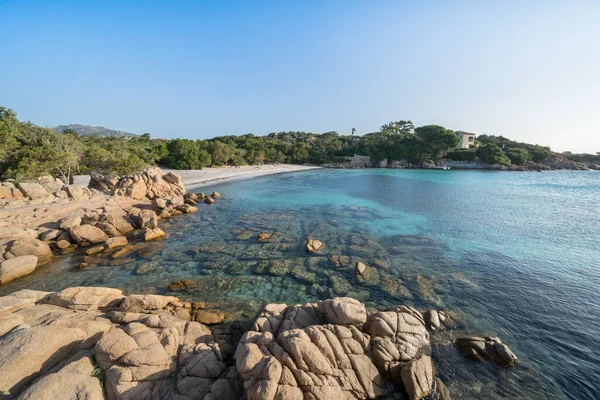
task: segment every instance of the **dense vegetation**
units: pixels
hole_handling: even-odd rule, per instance
[[[473,149],[449,150],[460,141],[454,132],[437,125],[416,127],[409,121],[391,122],[382,126],[380,131],[361,136],[343,135],[333,132],[318,134],[302,132],[279,132],[260,137],[250,134],[238,136],[225,136],[204,140],[177,139],[169,140],[151,139],[149,134],[131,137],[113,136],[84,136],[72,129],[66,127],[61,134],[52,129],[39,127],[29,122],[19,121],[14,111],[0,106],[0,179],[12,178],[23,179],[48,174],[60,177],[68,181],[73,174],[81,174],[96,169],[111,173],[124,174],[139,170],[148,165],[159,164],[178,169],[198,169],[209,166],[266,164],[270,163],[331,164],[341,163],[356,154],[370,157],[374,163],[383,160],[401,160],[418,167],[445,157],[453,160],[472,161],[477,158],[486,164],[521,165],[526,163],[543,161],[553,154],[550,148],[512,141],[501,136],[479,135]],[[600,155],[579,155],[564,153],[569,160],[600,163]]]

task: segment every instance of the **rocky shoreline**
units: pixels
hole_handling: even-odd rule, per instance
[[[100,287],[71,287],[56,293],[23,290],[0,299],[0,398],[5,399],[182,399],[231,400],[244,398],[253,399],[399,398],[418,399],[450,399],[449,391],[436,374],[431,355],[431,334],[454,326],[452,320],[445,313],[430,309],[422,313],[411,307],[402,306],[386,311],[368,311],[363,304],[351,298],[336,298],[303,305],[268,304],[247,330],[237,323],[210,328],[194,320],[192,310],[202,305],[180,301],[177,297],[154,295],[124,295],[120,290]],[[466,337],[447,344],[462,350],[466,356],[478,361],[491,361],[503,366],[513,366],[518,361],[510,349],[496,338]]]
[[[166,235],[158,226],[159,221],[173,216],[196,212],[198,202],[212,204],[220,195],[216,192],[211,195],[188,193],[180,176],[172,172],[164,172],[158,168],[152,168],[130,176],[104,176],[98,173],[92,173],[89,187],[74,185],[65,185],[57,179],[45,177],[33,182],[4,182],[0,185],[3,195],[0,213],[0,285],[33,272],[37,267],[50,262],[55,251],[65,255],[80,247],[86,248],[85,253],[90,256],[111,250],[111,258],[118,258],[128,254],[131,250],[130,241],[153,240]],[[87,267],[85,260],[80,267]]]
[[[436,372],[432,348],[442,346],[478,362],[491,362],[503,367],[515,366],[518,358],[498,338],[465,336],[453,340],[457,325],[452,313],[401,306],[385,310],[367,309],[364,304],[348,296],[306,304],[269,304],[251,321],[227,318],[210,303],[184,301],[177,297],[152,294],[124,294],[120,289],[76,286],[56,292],[21,290],[0,298],[0,399],[143,399],[269,399],[376,398],[450,400],[450,392]],[[179,175],[154,168],[132,176],[116,177],[93,174],[88,188],[53,185],[44,188],[43,181],[15,184],[8,182],[1,185],[10,190],[11,198],[0,212],[0,285],[16,279],[51,261],[55,252],[66,254],[81,247],[88,257],[120,258],[132,252],[131,242],[153,240],[166,234],[158,226],[159,220],[197,211],[199,203],[213,204],[221,195],[188,194]],[[377,269],[358,261],[354,268],[358,280],[368,285],[380,279]],[[304,245],[308,253],[322,254],[328,245],[309,236]],[[169,288],[174,292],[193,286],[194,281],[174,281]],[[260,243],[270,241],[274,233],[251,231]],[[338,262],[337,256],[330,254],[330,262]],[[88,268],[85,257],[79,268]]]

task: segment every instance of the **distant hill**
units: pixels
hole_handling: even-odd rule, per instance
[[[135,137],[139,136],[139,135],[124,131],[114,130],[99,126],[93,126],[77,124],[71,124],[69,125],[60,125],[53,128],[56,132],[61,133],[68,129],[74,130],[78,135],[85,136],[99,136],[122,137]]]

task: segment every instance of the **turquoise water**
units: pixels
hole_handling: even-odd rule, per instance
[[[0,289],[0,294],[23,288],[55,290],[74,285],[98,285],[118,287],[128,292],[169,293],[169,282],[185,279],[193,282],[187,290],[175,294],[184,299],[207,301],[230,313],[229,320],[251,320],[265,302],[297,303],[343,295],[354,296],[375,309],[404,304],[450,310],[460,324],[455,331],[434,335],[433,355],[440,375],[456,398],[476,398],[587,399],[600,398],[600,338],[597,332],[600,325],[600,173],[560,171],[543,173],[525,172],[373,170],[318,170],[239,181],[203,189],[206,193],[217,189],[224,197],[212,206],[201,205],[198,213],[160,222],[170,236],[160,242],[136,244],[136,252],[126,259],[91,258],[92,268],[81,270],[75,267],[84,256],[80,253],[57,257],[56,262]],[[518,366],[512,370],[466,361],[449,343],[450,338],[467,333],[499,336],[521,358]],[[378,268],[381,282],[370,287],[356,278],[353,266],[357,260]],[[303,241],[309,236],[327,243],[327,248],[320,254],[306,254]],[[263,244],[255,239],[261,230],[275,233],[269,242]],[[332,255],[342,256],[336,264],[327,258]]]

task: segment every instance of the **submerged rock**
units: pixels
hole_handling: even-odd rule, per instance
[[[507,345],[503,344],[497,337],[462,337],[455,340],[457,345],[467,357],[475,361],[491,361],[500,365],[511,367],[515,365],[518,360],[516,356]]]
[[[315,252],[322,248],[324,245],[324,243],[318,240],[311,239],[309,238],[306,242],[306,248],[308,252]]]
[[[355,273],[357,278],[360,282],[365,284],[369,286],[374,286],[379,284],[379,273],[377,269],[369,266],[361,262],[357,262],[355,266]]]

